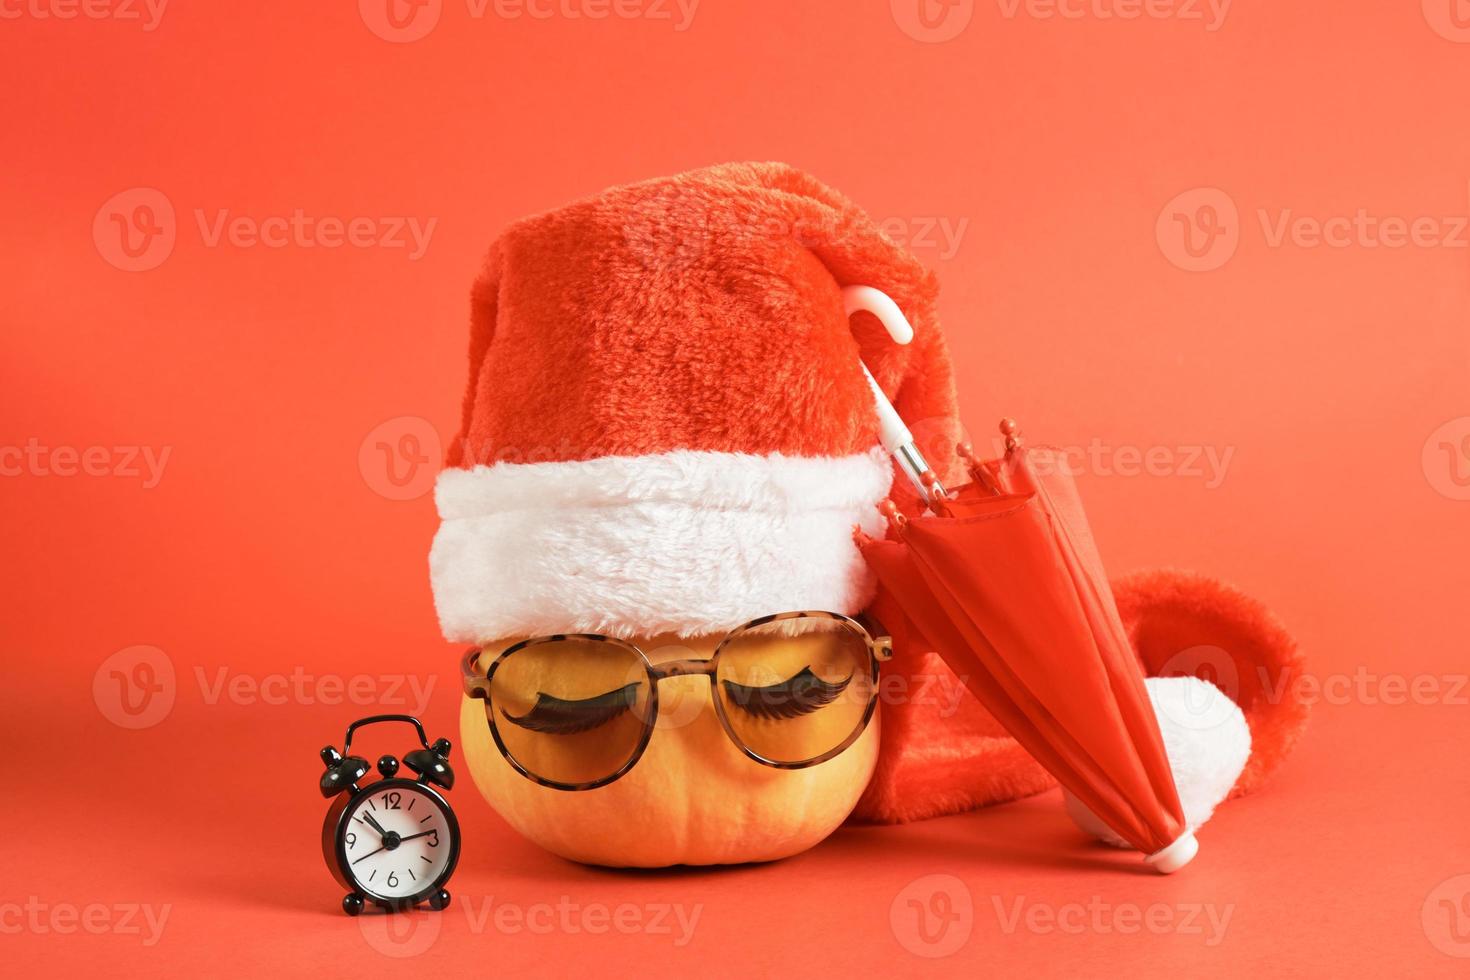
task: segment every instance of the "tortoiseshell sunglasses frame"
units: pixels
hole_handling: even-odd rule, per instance
[[[494,742],[504,758],[521,775],[542,786],[563,791],[584,791],[606,786],[629,772],[640,760],[652,736],[658,715],[658,682],[671,676],[704,675],[709,678],[716,714],[727,736],[747,757],[760,764],[783,770],[800,770],[831,760],[851,746],[867,728],[876,709],[880,663],[892,658],[891,637],[884,635],[875,636],[856,619],[830,611],[797,611],[767,615],[742,624],[727,632],[709,658],[676,660],[655,666],[636,644],[608,635],[583,633],[553,634],[521,640],[501,652],[483,675],[477,667],[483,648],[471,648],[460,663],[464,693],[469,697],[483,701],[486,719]],[[497,669],[512,654],[527,647],[566,640],[581,640],[614,644],[632,652],[641,662],[649,682],[649,699],[637,745],[629,759],[612,774],[587,782],[565,783],[544,778],[526,768],[510,752],[496,725],[490,697],[491,683]],[[720,655],[727,645],[742,633],[774,622],[799,619],[825,619],[843,623],[864,640],[868,651],[872,687],[861,721],[839,745],[815,757],[797,762],[783,762],[764,757],[747,746],[735,732],[717,690],[716,679]]]

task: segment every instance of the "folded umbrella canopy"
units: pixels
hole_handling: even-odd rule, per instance
[[[884,540],[858,535],[863,555],[910,622],[903,624],[928,643],[1004,727],[1067,789],[1159,871],[1170,874],[1193,859],[1199,846],[1186,824],[1154,711],[1111,593],[1075,484],[1059,451],[1027,448],[1011,420],[1001,423],[1007,449],[1002,459],[979,464],[964,447],[973,482],[950,492],[942,489],[876,385],[884,444],[923,493],[932,513],[910,519],[888,504],[892,534]],[[849,309],[872,309],[901,343],[905,333],[858,293],[848,292]]]

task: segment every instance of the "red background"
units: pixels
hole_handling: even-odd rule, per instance
[[[1470,950],[1465,613],[1470,382],[1470,131],[1464,126],[1470,11],[1452,4],[1233,3],[1219,24],[1207,5],[1090,0],[1085,4],[934,3],[926,31],[911,0],[815,3],[702,1],[692,19],[568,17],[597,0],[566,0],[552,18],[471,15],[463,0],[446,0],[423,39],[393,44],[370,31],[376,3],[169,4],[158,24],[82,14],[63,0],[3,0],[4,147],[0,447],[39,447],[32,457],[3,456],[3,734],[13,755],[5,800],[0,948],[12,970],[261,973],[488,970],[718,972],[1048,968],[1209,975],[1266,969],[1455,973]],[[886,220],[943,279],[942,309],[973,428],[1010,413],[1051,442],[1106,449],[1082,487],[1111,569],[1171,564],[1221,576],[1268,602],[1298,635],[1326,689],[1304,742],[1265,791],[1226,806],[1202,834],[1203,854],[1185,874],[1157,879],[1081,844],[1054,797],[900,828],[849,827],[806,855],[768,867],[634,874],[577,868],[514,836],[465,782],[451,794],[467,833],[450,912],[397,919],[407,947],[342,916],[318,852],[317,749],[370,707],[322,702],[356,673],[434,683],[427,725],[457,739],[454,651],[438,639],[424,560],[436,521],[429,495],[398,501],[378,441],[417,494],[434,475],[410,457],[452,436],[464,375],[468,286],[482,252],[507,221],[616,183],[731,159],[783,159],[813,171]],[[195,217],[292,215],[435,220],[428,249],[210,243]],[[476,928],[486,902],[703,905],[693,938]],[[903,890],[931,873],[957,876],[973,902],[972,931],[946,960],[919,957]],[[138,645],[157,647],[175,668],[172,708],[150,728],[122,728],[104,660]],[[173,209],[174,250],[148,271],[125,272],[111,213],[134,214],[137,187],[161,191]],[[245,688],[211,698],[220,670],[253,686],[298,669],[325,684],[268,704]],[[1316,247],[1305,224],[1360,215],[1423,222],[1417,243],[1361,220]],[[1224,236],[1193,272],[1177,231],[1208,220],[1213,187]],[[1017,901],[1075,924],[1076,905],[1113,909],[1077,928],[1005,924]],[[156,486],[130,472],[117,445],[171,452]],[[157,943],[129,931],[116,906],[169,908]],[[1215,945],[1181,921],[1196,902],[1232,917]],[[1186,465],[1189,446],[1234,453],[1218,486]],[[1127,449],[1169,448],[1167,472],[1126,476]],[[1159,908],[1176,926],[1127,934],[1128,916]],[[93,474],[66,476],[67,452],[97,446]],[[114,925],[65,931],[92,904]],[[385,732],[367,751],[403,751],[403,736]]]

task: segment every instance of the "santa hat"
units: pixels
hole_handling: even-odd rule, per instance
[[[441,522],[429,560],[435,601],[446,638],[466,644],[564,631],[620,635],[715,634],[762,615],[801,608],[861,613],[873,598],[874,582],[853,540],[854,529],[883,534],[879,505],[887,496],[912,513],[917,502],[879,445],[873,398],[859,363],[866,363],[946,482],[959,482],[962,470],[952,451],[960,432],[951,368],[936,316],[936,279],[851,202],[813,178],[784,164],[731,164],[622,187],[515,224],[493,245],[473,289],[468,383],[461,428],[435,490]],[[988,715],[937,657],[895,636],[895,659],[883,669],[900,680],[887,686],[879,767],[857,811],[860,817],[891,821],[948,812],[1044,790],[1052,781]],[[842,288],[873,286],[894,299],[915,329],[912,344],[897,346],[872,315],[845,316]]]
[[[445,636],[465,643],[570,630],[632,635],[716,633],[768,613],[805,608],[859,613],[872,595],[873,582],[852,539],[855,526],[882,533],[878,504],[890,494],[893,466],[877,444],[876,420],[860,357],[910,420],[939,419],[918,431],[953,444],[954,394],[935,315],[936,280],[855,206],[801,171],[779,164],[727,165],[620,188],[511,226],[493,246],[473,290],[469,380],[461,430],[435,492],[442,523],[430,556],[434,595]],[[851,283],[875,286],[897,301],[918,332],[914,343],[901,348],[867,315],[848,322],[840,290]]]

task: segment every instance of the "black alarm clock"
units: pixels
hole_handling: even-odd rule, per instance
[[[324,859],[337,882],[348,891],[341,904],[348,915],[358,915],[369,901],[391,912],[426,904],[436,911],[448,906],[451,894],[443,887],[456,867],[460,848],[460,834],[456,816],[437,788],[451,789],[455,778],[447,760],[452,744],[442,737],[430,745],[421,722],[413,716],[392,714],[366,717],[349,725],[341,752],[328,745],[319,754],[327,769],[318,783],[323,797],[336,798],[327,813],[321,834]],[[421,747],[406,754],[401,762],[419,778],[398,778],[399,759],[385,754],[376,761],[381,779],[360,787],[359,782],[370,770],[366,760],[351,754],[352,737],[359,728],[383,722],[403,722],[415,728]]]

